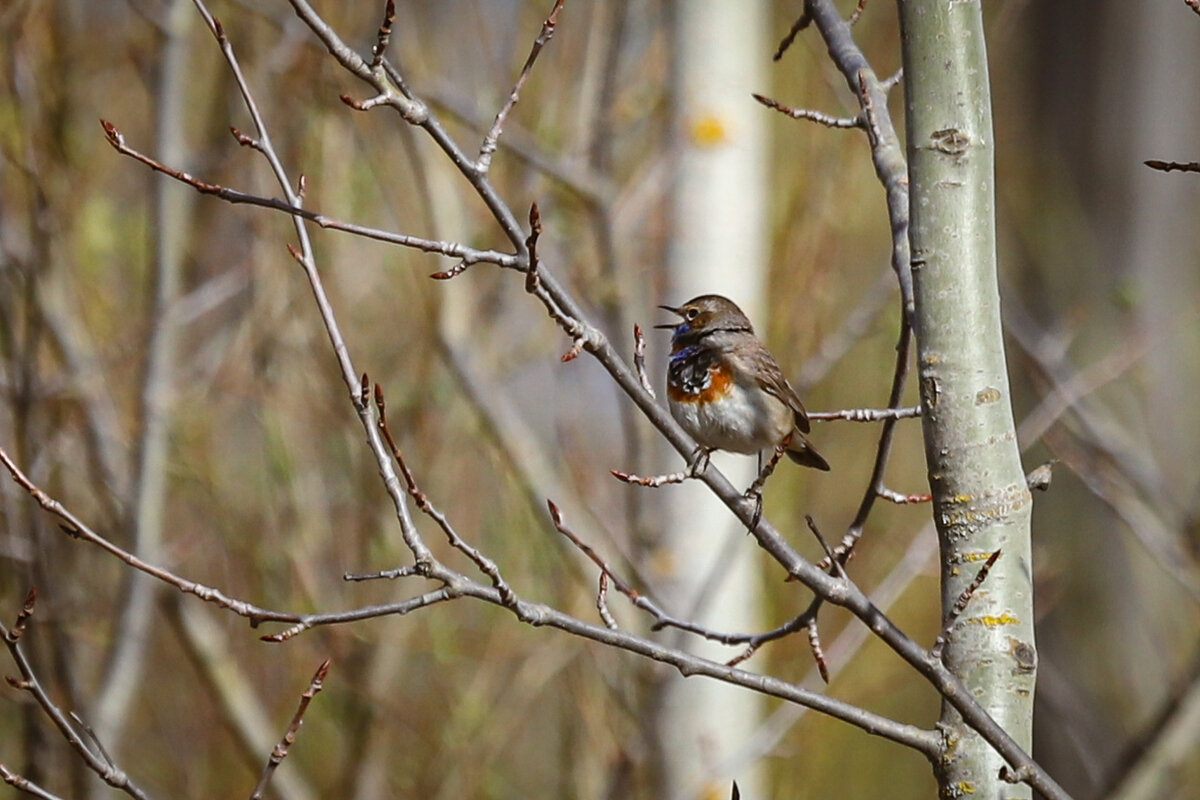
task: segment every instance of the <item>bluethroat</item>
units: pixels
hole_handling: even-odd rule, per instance
[[[786,454],[797,464],[827,471],[830,467],[805,436],[811,427],[804,407],[775,359],[757,337],[748,318],[736,304],[721,295],[710,294],[697,297],[678,307],[659,306],[679,316],[681,322],[656,326],[674,330],[667,374],[669,408],[674,418],[706,452],[716,449],[751,455],[786,443]]]

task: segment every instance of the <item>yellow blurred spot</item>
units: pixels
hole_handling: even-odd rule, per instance
[[[714,113],[709,113],[693,119],[690,128],[690,137],[697,146],[704,147],[713,147],[730,141],[727,128],[722,118]]]
[[[986,626],[993,627],[1016,624],[1020,622],[1019,618],[1007,612],[999,615],[988,615],[970,618],[969,622]]]

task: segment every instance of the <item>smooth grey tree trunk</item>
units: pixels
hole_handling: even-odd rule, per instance
[[[982,15],[979,0],[900,0],[911,201],[911,237],[919,375],[927,460],[941,550],[943,610],[948,614],[990,554],[1001,549],[1002,555],[952,627],[943,657],[985,709],[1027,750],[1031,746],[1036,653],[1034,646],[1030,537],[1031,500],[1017,449],[1002,336],[996,268],[994,193],[994,142]],[[947,738],[946,756],[937,767],[941,796],[1031,797],[1029,786],[1004,784],[998,779],[1004,760],[962,723],[956,711],[945,702],[940,725]]]
[[[675,51],[673,129],[676,162],[671,190],[672,228],[668,257],[668,295],[655,302],[677,305],[701,293],[720,293],[731,298],[762,326],[767,232],[765,206],[765,119],[750,94],[765,83],[770,50],[766,35],[766,6],[761,2],[728,3],[723,0],[683,0],[674,5]],[[674,612],[721,630],[752,630],[761,626],[760,549],[748,545],[742,526],[699,481],[662,490],[665,520],[656,566],[663,599]],[[654,746],[660,757],[658,798],[727,797],[735,777],[745,797],[766,797],[755,765],[759,759],[745,754],[744,746],[762,720],[762,699],[712,681],[685,680],[673,672],[661,682],[653,726]],[[749,486],[756,472],[752,457],[716,454],[713,461],[736,485]],[[725,661],[735,651],[688,637],[679,642],[690,649]],[[665,336],[653,342],[665,349]]]

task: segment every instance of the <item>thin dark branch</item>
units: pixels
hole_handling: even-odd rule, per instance
[[[394,0],[386,0],[384,18],[377,33],[376,42],[372,49],[372,61],[370,67],[373,70],[380,68],[385,53],[389,45],[396,12]]]
[[[99,547],[132,567],[173,586],[183,592],[195,595],[203,600],[227,609],[250,619],[252,624],[270,620],[292,622],[299,620],[297,615],[268,610],[227,596],[217,589],[187,580],[164,568],[145,562],[95,532],[59,502],[44,492],[29,479],[12,460],[4,449],[0,447],[0,460],[20,486],[26,490],[43,509],[62,520],[64,524],[60,526],[68,535],[81,539]]]
[[[539,262],[537,251],[537,246],[542,230],[539,207],[535,201],[530,208],[529,217],[530,233],[526,240],[526,245],[529,256],[528,266],[526,271],[525,290],[531,294],[535,293],[539,284],[538,268]]]
[[[85,736],[78,732],[68,714],[55,703],[41,683],[22,646],[21,638],[36,606],[37,594],[32,588],[12,630],[0,622],[0,634],[21,676],[20,680],[6,675],[7,681],[12,687],[28,692],[59,731],[63,738],[90,769],[109,785],[138,800],[149,800],[149,795],[139,786],[102,751],[95,752],[85,744]],[[24,791],[42,797],[54,797],[40,787],[5,769],[1,774],[8,783]],[[7,455],[0,449],[0,456],[8,463]]]
[[[795,21],[787,33],[780,42],[773,56],[773,61],[779,61],[794,42],[798,35],[812,23],[812,18],[806,1],[801,15]]]
[[[665,611],[658,603],[623,580],[607,562],[592,547],[582,540],[566,525],[560,510],[552,501],[547,501],[554,527],[591,561],[599,568],[602,582],[601,587],[606,590],[609,582],[635,606],[651,615],[655,621],[652,629],[659,630],[669,627],[695,634],[711,641],[727,645],[748,644],[742,654],[727,662],[727,666],[733,666],[749,658],[764,644],[784,637],[802,629],[807,621],[803,618],[793,619],[774,629],[756,634],[719,632],[693,622],[678,618]],[[606,609],[601,609],[601,615],[607,626],[609,621],[603,617]]]
[[[385,397],[381,385],[375,384],[374,397],[378,415],[378,425],[392,455],[404,478],[409,495],[413,498],[420,510],[436,523],[443,532],[451,546],[463,553],[488,577],[507,605],[515,604],[515,594],[501,575],[497,564],[462,538],[442,511],[435,506],[417,484],[414,476],[395,441],[387,423]]]
[[[827,127],[845,129],[866,127],[862,116],[848,117],[836,117],[819,111],[788,106],[769,97],[756,93],[752,93],[752,97],[761,104],[784,114],[794,119],[803,119],[817,123]]]
[[[331,664],[330,660],[326,658],[318,667],[306,690],[302,694],[297,709],[288,728],[280,742],[274,747],[255,788],[250,796],[250,800],[261,800],[266,789],[277,768],[287,756],[289,751],[297,736],[307,709],[312,700],[321,690]]]
[[[1002,550],[995,550],[986,560],[977,573],[973,581],[962,591],[945,619],[942,630],[936,638],[930,652],[932,656],[940,659],[943,650],[951,632],[960,615],[966,608],[974,594],[985,581],[991,569],[1001,555]]]
[[[1153,169],[1168,172],[1174,171],[1193,172],[1200,172],[1200,162],[1183,162],[1152,160],[1148,160],[1143,163]],[[1200,2],[1200,0],[1184,0],[1190,4],[1193,2]]]
[[[528,77],[541,51],[554,35],[559,14],[565,0],[555,0],[553,8],[545,20],[539,34],[536,38],[524,65],[505,103],[497,114],[492,126],[484,138],[476,164],[477,171],[481,174],[486,174],[490,166],[506,118],[518,101],[520,91]]]
[[[322,227],[411,248],[462,259],[465,266],[486,261],[507,268],[517,267],[518,259],[513,255],[491,250],[478,250],[459,243],[433,240],[381,230],[346,222],[317,213],[280,199],[249,194],[222,185],[205,182],[185,172],[168,166],[128,145],[123,134],[110,122],[101,120],[108,142],[119,152],[196,189],[200,193],[215,196],[232,204],[247,204],[279,211],[305,219]]]

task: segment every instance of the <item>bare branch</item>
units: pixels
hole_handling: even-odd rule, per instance
[[[634,328],[634,338],[635,342],[634,355],[634,367],[640,383],[642,387],[652,398],[656,396],[646,372],[645,365],[645,356],[646,344],[642,329],[639,325],[635,323]]]
[[[384,18],[377,33],[376,42],[372,49],[372,61],[369,68],[376,71],[380,67],[385,53],[389,45],[396,12],[394,0],[386,0]]]
[[[773,61],[779,61],[787,50],[791,47],[799,33],[806,29],[813,22],[807,2],[805,2],[803,11],[793,24],[778,46],[776,51],[773,56]]]
[[[424,251],[463,259],[463,269],[475,263],[486,262],[507,268],[516,268],[518,260],[514,255],[488,250],[479,250],[454,242],[438,241],[380,230],[343,221],[308,210],[284,200],[254,195],[217,184],[205,182],[185,172],[170,167],[128,145],[123,134],[110,122],[101,120],[108,141],[117,151],[196,189],[199,193],[212,195],[233,204],[248,204],[283,212],[314,223],[322,227]],[[256,150],[263,151],[262,140],[254,140]],[[442,273],[438,273],[432,277],[453,277]]]
[[[501,575],[498,567],[495,563],[476,548],[467,543],[457,532],[444,513],[434,506],[417,484],[414,477],[394,439],[387,423],[384,392],[379,384],[375,384],[374,397],[378,415],[378,425],[394,459],[404,478],[409,495],[414,499],[419,509],[433,520],[441,529],[452,546],[467,556],[483,573],[489,577],[506,605],[511,606],[515,604],[516,600],[514,592]]]
[[[615,630],[619,627],[607,606],[607,597],[609,578],[608,573],[602,571],[599,576],[597,597],[596,604],[598,612],[605,626],[610,629]]]
[[[931,502],[932,496],[929,492],[922,493],[904,494],[890,489],[884,486],[878,486],[876,492],[880,498],[896,504],[914,504]]]
[[[610,473],[620,481],[644,487],[655,488],[665,485],[681,483],[686,480],[697,477],[690,470],[654,476],[640,476],[613,468]]]
[[[58,795],[52,793],[35,783],[12,771],[0,761],[0,777],[8,784],[21,791],[44,800],[65,800]]]
[[[311,701],[323,687],[323,683],[332,662],[327,658],[318,667],[307,689],[302,694],[297,709],[289,726],[283,737],[273,750],[255,788],[250,796],[250,800],[261,800],[269,782],[280,764],[286,757],[298,734],[305,713]]]
[[[422,125],[428,117],[428,109],[420,102],[411,97],[402,81],[392,81],[392,73],[386,60],[375,66],[367,64],[352,48],[345,44],[332,28],[319,16],[305,0],[289,0],[296,14],[322,42],[334,58],[349,72],[370,85],[379,92],[374,105],[386,105],[393,108],[410,124]]]
[[[564,0],[555,0],[554,6],[544,22],[540,32],[534,42],[529,55],[507,100],[498,113],[492,126],[483,141],[476,164],[476,169],[480,175],[487,173],[506,119],[518,100],[520,91],[529,75],[536,60],[542,49],[552,39],[557,23],[558,15],[562,8]]]
[[[1176,171],[1191,172],[1200,172],[1200,162],[1184,162],[1153,160],[1148,160],[1143,163],[1153,169],[1166,172]],[[1200,0],[1185,0],[1190,6],[1192,2],[1200,2]]]
[[[886,93],[891,92],[891,89],[898,85],[903,78],[903,67],[897,69],[895,73],[880,82],[880,89]]]
[[[145,791],[111,760],[101,747],[95,752],[85,744],[86,735],[81,735],[75,728],[71,717],[57,705],[42,685],[22,646],[21,636],[36,607],[37,593],[32,588],[12,630],[0,622],[0,635],[21,675],[20,680],[6,675],[7,682],[14,688],[28,692],[59,731],[64,739],[90,769],[109,785],[138,800],[150,800]],[[40,797],[55,797],[43,789],[0,766],[5,781],[22,790]],[[0,455],[7,461],[7,455],[0,449]]]
[[[1002,550],[997,550],[989,555],[972,582],[967,586],[956,600],[944,622],[942,630],[935,640],[930,652],[932,657],[940,659],[943,650],[949,637],[951,630],[977,590],[985,581],[989,572],[1001,555]]]
[[[876,409],[847,409],[830,412],[809,412],[807,416],[811,421],[825,421],[842,420],[856,422],[871,422],[915,418],[919,418],[922,413],[920,406],[911,407]]]
[[[526,271],[525,290],[531,294],[535,293],[539,285],[537,244],[542,231],[539,207],[535,201],[531,206],[529,214],[530,234],[526,241],[526,246],[529,254],[528,259],[528,266]]]
[[[764,95],[753,93],[753,98],[761,104],[778,111],[794,119],[805,119],[832,128],[848,129],[853,128],[865,128],[865,124],[861,115],[853,117],[836,117],[819,111],[788,106]]]
[[[847,21],[850,26],[856,25],[864,11],[867,0],[858,0],[856,7]]]
[[[824,653],[820,640],[818,624],[816,615],[813,615],[806,626],[808,642],[818,671],[824,683],[828,684],[829,680],[829,672]]]

